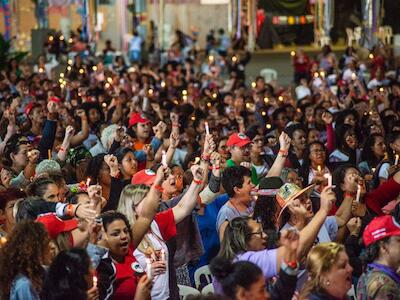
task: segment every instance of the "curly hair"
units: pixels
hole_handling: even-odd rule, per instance
[[[43,279],[45,272],[42,266],[49,250],[49,238],[46,230],[43,224],[30,221],[24,221],[17,224],[9,236],[7,242],[0,250],[0,274],[3,274],[0,278],[0,289],[5,299],[8,299],[13,281],[20,273],[25,276],[30,280],[33,287],[39,295],[42,285]]]

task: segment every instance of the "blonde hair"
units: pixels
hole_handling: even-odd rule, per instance
[[[307,257],[307,262],[308,280],[305,285],[300,295],[300,299],[307,299],[311,292],[319,292],[323,291],[322,282],[322,275],[328,272],[337,261],[340,253],[345,251],[344,246],[340,244],[332,242],[327,243],[322,243],[314,247],[309,253]]]
[[[117,211],[124,214],[127,218],[132,227],[133,227],[137,218],[137,214],[134,208],[141,203],[146,196],[150,189],[149,187],[143,184],[135,185],[129,184],[122,190],[118,204]],[[149,246],[152,247],[152,245],[146,234],[138,246],[137,249],[146,254],[148,250],[146,250]]]

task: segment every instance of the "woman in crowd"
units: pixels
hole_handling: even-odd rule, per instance
[[[336,166],[345,163],[358,164],[360,160],[360,151],[358,148],[358,138],[354,129],[354,127],[348,124],[344,124],[342,125],[337,125],[336,130],[336,148],[329,156],[329,162],[334,166]]]
[[[42,176],[37,178],[27,187],[27,191],[29,196],[35,196],[40,197],[50,202],[58,202],[62,199],[60,199],[59,189],[55,181],[54,181],[47,176]]]
[[[305,285],[300,297],[300,299],[314,300],[341,299],[347,299],[347,293],[350,289],[352,285],[352,273],[353,269],[349,263],[349,259],[345,251],[344,246],[336,243],[322,243],[313,248],[308,255],[307,260],[307,269],[309,273],[309,278]]]
[[[99,296],[97,286],[97,281],[94,286],[93,279],[93,272],[90,259],[88,255],[84,249],[75,248],[70,250],[60,252],[55,258],[51,264],[45,278],[41,295],[41,299],[48,300],[60,300],[70,298],[81,300],[98,300]]]
[[[0,192],[0,218],[4,221],[0,229],[0,236],[6,237],[12,230],[16,224],[13,212],[15,203],[20,199],[25,198],[26,194],[22,191],[18,189],[14,188],[9,188]]]
[[[0,273],[2,274],[0,278],[0,294],[2,299],[25,299],[40,300],[39,296],[42,289],[45,272],[43,265],[49,264],[50,251],[49,246],[49,238],[47,232],[42,224],[29,221],[25,222],[24,221],[17,224],[7,238],[7,241],[0,250]]]
[[[386,147],[384,138],[379,134],[373,134],[368,136],[363,147],[361,154],[361,161],[359,165],[358,165],[363,175],[372,174],[374,175],[376,171],[378,179],[386,180],[389,174],[382,174],[380,168],[381,163],[385,156],[386,151]]]

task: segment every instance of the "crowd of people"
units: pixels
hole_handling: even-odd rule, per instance
[[[214,294],[193,296],[193,299],[310,299],[347,299],[351,293],[358,299],[400,299],[400,114],[400,75],[388,50],[378,46],[364,56],[350,47],[340,59],[327,45],[317,57],[310,58],[301,50],[293,51],[294,84],[284,87],[274,81],[267,83],[261,76],[249,84],[246,80],[246,65],[252,57],[248,52],[214,47],[211,38],[207,55],[178,48],[168,52],[166,63],[129,62],[128,56],[111,56],[114,51],[110,43],[102,56],[95,56],[84,46],[61,67],[54,68],[43,55],[34,66],[24,62],[10,61],[0,76],[0,154],[1,158],[0,221],[0,299],[160,299],[179,299],[178,285],[194,286],[194,272],[202,266],[210,266]],[[200,290],[209,282],[201,282]]]

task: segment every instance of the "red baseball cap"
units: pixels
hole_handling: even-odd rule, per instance
[[[151,121],[149,119],[145,118],[145,115],[141,113],[132,113],[129,119],[129,125],[127,126],[131,127],[136,124],[138,123],[145,124],[151,123]]]
[[[242,133],[235,133],[230,136],[229,136],[228,140],[226,144],[228,146],[235,146],[242,147],[252,143],[252,142],[249,137]]]
[[[51,102],[60,103],[61,101],[61,99],[55,96],[53,96],[49,98],[49,102]]]
[[[153,170],[149,169],[145,169],[138,172],[133,175],[131,183],[134,184],[138,185],[139,184],[143,184],[147,186],[151,186],[154,182],[156,177],[156,173]]]
[[[366,227],[363,234],[363,240],[366,247],[374,243],[387,237],[394,236],[400,236],[400,225],[396,223],[393,217],[389,215],[385,215],[387,216],[382,216],[374,218]]]
[[[38,217],[37,217],[36,221],[42,223],[45,227],[51,239],[55,239],[60,233],[72,231],[78,227],[78,219],[62,220],[52,213],[49,214],[45,214]]]

